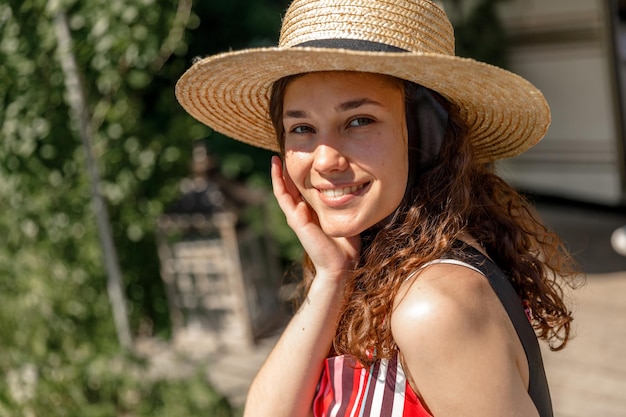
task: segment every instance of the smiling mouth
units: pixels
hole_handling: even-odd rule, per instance
[[[336,198],[344,196],[348,194],[352,194],[364,188],[367,185],[365,184],[355,186],[338,188],[330,189],[324,189],[320,190],[320,193],[327,197],[332,198]]]

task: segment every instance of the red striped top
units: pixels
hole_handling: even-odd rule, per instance
[[[370,367],[365,367],[356,361],[352,356],[344,355],[328,358],[325,363],[317,393],[313,403],[313,417],[432,417],[421,404],[417,396],[408,383],[403,369],[397,355],[390,360],[380,360]]]
[[[347,355],[333,357],[326,359],[318,389],[313,404],[313,417],[432,417],[422,404],[408,383],[397,354],[390,360],[383,359],[368,368],[357,362],[354,357]],[[541,416],[551,417],[553,414],[540,351],[534,331],[530,323],[530,310],[525,306],[525,315],[520,301],[506,276],[482,254],[470,247],[465,248],[469,251],[473,251],[476,266],[453,259],[439,259],[432,263],[451,263],[471,268],[486,276],[510,317],[527,354],[531,376],[529,384],[529,393]]]

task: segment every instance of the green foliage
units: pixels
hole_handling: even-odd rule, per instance
[[[443,0],[446,10],[455,28],[456,44],[456,55],[472,58],[501,67],[506,67],[507,62],[506,55],[507,48],[506,35],[497,14],[497,5],[507,0],[478,0],[474,1],[460,0]]]
[[[71,362],[65,362],[57,356],[55,363],[33,364],[27,363],[9,371],[6,376],[8,390],[0,393],[0,417],[42,416],[93,417],[128,416],[141,417],[197,416],[234,417],[234,412],[224,397],[218,394],[208,386],[206,378],[201,372],[182,379],[154,379],[146,376],[146,364],[134,359],[120,356],[112,357],[100,355],[91,357],[78,356]]]
[[[0,234],[0,338],[0,415],[94,416],[129,415],[230,415],[230,407],[205,384],[201,376],[182,381],[144,381],[138,372],[125,372],[138,365],[130,358],[120,359],[92,206],[84,152],[69,113],[62,69],[59,63],[53,21],[56,10],[67,12],[79,72],[85,87],[98,166],[103,180],[102,188],[110,212],[135,334],[168,336],[169,319],[155,243],[155,222],[166,206],[178,196],[180,179],[188,175],[192,140],[206,137],[222,161],[227,175],[268,190],[269,154],[249,149],[237,148],[187,115],[174,99],[174,84],[195,56],[235,47],[274,43],[285,1],[246,0],[197,2],[188,18],[177,13],[178,2],[160,0],[7,0],[0,2]],[[184,27],[180,39],[172,29],[182,19]]]
[[[107,295],[106,280],[91,201],[84,151],[68,111],[64,75],[58,60],[53,18],[56,10],[66,11],[78,66],[85,88],[98,166],[103,180],[102,189],[108,205],[130,308],[133,333],[168,337],[169,319],[155,243],[155,224],[158,217],[179,193],[178,184],[188,174],[192,141],[204,137],[221,164],[222,174],[269,193],[269,153],[227,139],[190,118],[174,98],[174,83],[196,56],[276,43],[281,18],[289,0],[262,0],[196,1],[189,15],[184,15],[184,0],[6,0],[0,2],[0,240],[0,406],[0,416],[189,416],[198,415],[229,416],[232,412],[224,399],[213,392],[202,375],[178,381],[145,380],[143,364],[120,354]],[[487,40],[498,28],[493,9],[496,0],[482,0],[483,8],[457,22],[460,55],[502,56],[497,44]],[[300,247],[272,198],[261,210],[249,209],[244,218],[261,232],[271,230],[286,261],[300,256]],[[485,52],[475,52],[478,45],[487,47]],[[481,28],[476,36],[471,29]]]

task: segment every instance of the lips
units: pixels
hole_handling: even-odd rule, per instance
[[[367,185],[365,184],[361,184],[359,185],[351,186],[347,187],[343,187],[330,189],[320,189],[320,193],[329,198],[337,198],[342,197],[349,194],[353,194],[362,189]]]

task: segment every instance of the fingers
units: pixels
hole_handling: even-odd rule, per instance
[[[274,194],[278,201],[282,205],[283,201],[284,203],[289,196],[293,200],[295,200],[289,191],[285,180],[283,176],[283,169],[282,162],[279,157],[273,155],[271,162],[271,172],[272,186]]]
[[[299,204],[303,201],[300,194],[292,180],[286,173],[281,160],[278,156],[273,156],[271,160],[271,173],[273,192],[280,207],[289,220],[296,211]]]
[[[272,185],[274,192],[274,194],[281,193],[285,192],[285,188],[284,183],[282,176],[282,162],[278,156],[271,156],[271,175]]]
[[[294,204],[296,204],[301,201],[304,201],[300,193],[284,166],[281,160],[278,156],[273,156],[272,159],[271,173],[273,190],[277,199],[285,198],[287,195],[290,196]]]
[[[288,224],[298,237],[303,247],[309,255],[316,266],[316,271],[334,271],[337,275],[339,271],[345,271],[353,268],[360,250],[360,237],[344,238],[332,238],[326,235],[320,226],[317,214],[302,197],[279,157],[274,155],[271,160],[271,174],[273,191],[277,201],[286,218]]]
[[[288,170],[283,165],[282,174],[283,174],[283,178],[285,182],[286,188],[289,193],[289,194],[293,196],[295,200],[300,200],[304,201],[303,197],[300,193],[292,179],[289,174]]]

